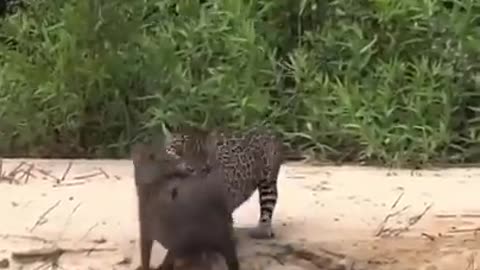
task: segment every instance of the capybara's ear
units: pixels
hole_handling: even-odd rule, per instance
[[[211,166],[215,166],[217,162],[217,151],[218,135],[216,131],[212,131],[208,133],[209,134],[205,137],[204,144],[204,149],[206,152],[206,160],[208,165]]]
[[[143,143],[135,143],[131,148],[131,152],[130,154],[134,164],[138,164],[145,160],[148,155],[148,146]]]
[[[179,176],[184,177],[188,176],[192,174],[194,170],[191,166],[189,166],[185,160],[186,159],[180,158],[182,159],[178,159],[176,165],[175,163],[175,168],[174,170],[175,174]]]

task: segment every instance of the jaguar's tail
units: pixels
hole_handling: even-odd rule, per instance
[[[282,144],[283,161],[301,161],[307,159],[307,157],[299,150],[292,149],[291,147],[285,144]]]

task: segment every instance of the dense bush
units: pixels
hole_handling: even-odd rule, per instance
[[[68,1],[62,0],[36,0],[0,21],[0,151],[9,155],[60,156],[125,156],[129,143],[145,134],[174,128],[186,124],[214,127],[244,128],[253,125],[268,125],[283,133],[286,140],[303,149],[313,150],[323,158],[338,160],[366,160],[393,163],[443,161],[454,162],[479,161],[479,125],[480,2],[472,0],[446,2],[438,0],[338,0],[334,1],[256,0],[145,0],[141,1],[101,0]]]

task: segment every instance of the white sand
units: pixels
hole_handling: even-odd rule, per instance
[[[356,264],[347,269],[429,269],[476,270],[476,251],[480,249],[480,242],[471,229],[480,227],[480,169],[457,169],[418,171],[414,173],[408,170],[390,170],[368,167],[323,167],[291,163],[283,166],[279,178],[280,197],[274,220],[276,239],[269,241],[255,241],[245,236],[244,228],[255,225],[258,217],[258,199],[256,194],[234,214],[240,237],[239,252],[243,269],[321,269],[317,259],[317,266],[299,258],[307,256],[299,251],[293,253],[284,246],[289,244],[298,249],[310,250],[321,257],[333,260],[330,266],[322,267],[329,270],[341,263]],[[2,259],[9,259],[10,269],[36,269],[42,263],[36,259],[29,263],[12,259],[12,253],[55,245],[67,249],[105,249],[88,252],[67,252],[59,258],[58,265],[65,269],[134,269],[139,263],[137,210],[131,160],[75,160],[63,183],[80,183],[76,185],[55,187],[57,177],[61,179],[70,160],[3,160],[3,174],[8,173],[22,161],[27,163],[20,168],[26,170],[34,164],[27,185],[24,177],[18,184],[0,183],[0,268]],[[398,235],[387,237],[374,237],[387,214],[399,212],[386,222],[385,229],[393,229]],[[162,247],[155,245],[153,265],[159,263],[165,253]],[[347,255],[346,259],[338,261],[338,255],[328,255],[327,251]],[[55,177],[47,176],[39,170],[47,171]],[[52,207],[42,220],[38,218]],[[416,219],[431,205],[424,216]],[[453,232],[463,229],[467,232]]]

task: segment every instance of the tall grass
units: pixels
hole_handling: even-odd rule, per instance
[[[478,139],[480,28],[480,2],[472,0],[459,1],[421,0],[396,1],[382,0],[339,0],[333,1],[199,0],[83,1],[36,0],[20,11],[4,18],[0,25],[0,149],[5,155],[125,157],[129,143],[147,134],[188,124],[210,127],[244,128],[253,125],[268,125],[284,134],[287,141],[302,149],[314,151],[322,159],[384,162],[394,164],[437,162],[472,162],[480,160]]]

